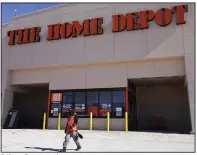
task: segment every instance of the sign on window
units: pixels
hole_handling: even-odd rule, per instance
[[[122,108],[121,107],[117,107],[116,110],[116,116],[122,116]]]
[[[111,104],[109,104],[101,103],[100,106],[101,106],[100,109],[110,109],[111,111]]]
[[[52,93],[51,103],[52,102],[56,102],[57,103],[62,102],[62,93]]]

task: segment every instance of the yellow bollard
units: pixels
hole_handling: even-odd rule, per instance
[[[110,127],[110,114],[111,113],[107,112],[107,131],[109,131]]]
[[[90,114],[90,131],[92,131],[92,111]]]
[[[59,113],[58,116],[58,130],[60,130],[61,120],[61,113]]]
[[[44,113],[43,120],[43,130],[45,130],[46,122],[46,113]]]
[[[125,131],[128,132],[128,112],[125,112]]]

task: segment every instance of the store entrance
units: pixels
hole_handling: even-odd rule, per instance
[[[187,88],[184,82],[184,77],[164,77],[160,78],[153,78],[133,79],[129,79],[128,82],[129,109],[129,130],[134,131],[140,131],[161,132],[189,133],[191,129],[190,115],[189,104],[187,93]]]
[[[136,95],[136,87],[134,83],[132,83],[129,79],[128,81],[128,91],[127,89],[128,93],[128,123],[129,121],[128,125],[129,131],[137,131],[138,129],[137,111]]]
[[[43,115],[47,110],[48,97],[48,93],[49,85],[47,84],[39,84],[35,85],[31,84],[33,85],[18,85],[17,87],[22,89],[23,90],[27,90],[23,92],[15,92],[14,95],[14,100],[12,109],[15,110],[19,111],[19,118],[17,124],[17,128],[22,129],[40,129],[42,128],[43,120]]]

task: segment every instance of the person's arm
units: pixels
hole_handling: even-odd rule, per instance
[[[74,125],[77,125],[78,123],[78,116],[76,114],[74,120],[75,118],[74,123]]]

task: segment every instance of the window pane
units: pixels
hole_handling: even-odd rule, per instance
[[[85,104],[86,100],[86,93],[84,92],[75,92],[75,104]]]
[[[51,116],[58,116],[58,113],[61,112],[61,104],[53,103],[51,105],[51,111],[50,112]]]
[[[63,95],[63,102],[66,103],[73,103],[74,101],[74,93],[72,92],[64,92]]]
[[[88,106],[88,117],[92,111],[92,113],[93,116],[98,116],[98,113],[99,109],[98,105],[96,106]]]
[[[113,91],[113,96],[112,94],[113,98],[113,102],[125,102],[125,91]]]
[[[62,103],[62,112],[68,112],[70,108],[73,108],[73,104]]]
[[[111,114],[112,104],[110,103],[105,103],[107,102],[103,103],[100,103],[99,110],[99,116],[107,116],[107,112],[110,112]]]
[[[75,111],[76,111],[78,116],[85,116],[86,115],[85,112],[85,104],[75,104]]]
[[[111,103],[100,103],[100,110],[111,110],[112,106]]]
[[[86,93],[84,92],[75,92],[75,109],[79,117],[80,116],[85,116],[85,112],[86,98]]]
[[[88,115],[89,117],[91,111],[93,114],[93,116],[98,116],[99,107],[98,106],[98,92],[96,91],[89,92],[91,91],[87,92],[87,103]]]
[[[91,92],[87,92],[87,101],[88,105],[90,103],[98,103],[98,92],[97,91],[93,91]]]
[[[74,108],[74,93],[72,92],[64,92],[63,95],[62,111],[62,116],[65,117],[69,116],[68,115],[69,110],[70,108]]]
[[[63,116],[67,117],[68,115],[69,109],[74,107],[73,104],[63,103],[62,104],[62,116],[65,117]]]
[[[99,100],[100,104],[102,102],[111,102],[111,92],[109,91],[100,91],[99,96]]]
[[[113,103],[113,107],[112,112],[113,116],[120,116],[118,117],[123,116],[124,116],[125,108],[125,102],[115,102],[117,103]]]

